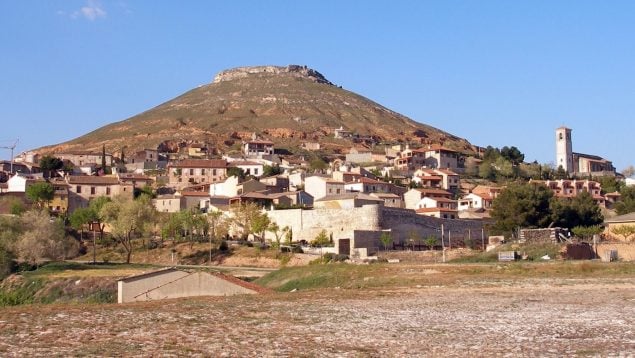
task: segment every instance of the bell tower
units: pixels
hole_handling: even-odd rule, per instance
[[[556,129],[556,168],[562,166],[564,170],[568,173],[574,172],[573,163],[571,132],[572,130],[564,126]]]

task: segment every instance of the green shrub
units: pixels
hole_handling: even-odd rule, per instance
[[[229,250],[229,248],[228,244],[226,240],[222,240],[219,246],[219,251],[225,252]]]

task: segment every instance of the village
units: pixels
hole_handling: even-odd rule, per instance
[[[611,162],[601,157],[572,152],[571,129],[563,127],[556,129],[556,151],[557,169],[523,163],[523,155],[515,148],[481,148],[478,156],[469,156],[441,145],[401,143],[369,146],[354,133],[340,127],[333,130],[333,137],[351,145],[346,154],[319,157],[320,143],[303,142],[303,155],[278,154],[273,142],[254,134],[242,142],[240,153],[222,154],[212,146],[201,143],[184,144],[174,151],[166,152],[155,148],[129,153],[110,153],[105,146],[101,152],[63,152],[42,156],[33,152],[22,153],[13,160],[1,162],[4,182],[0,183],[1,210],[3,214],[41,204],[52,215],[68,222],[78,209],[86,210],[95,199],[133,199],[144,193],[150,198],[154,210],[161,215],[189,212],[195,215],[231,218],[236,216],[235,209],[251,205],[267,217],[265,225],[255,229],[253,223],[233,223],[213,235],[280,245],[283,237],[287,245],[308,244],[325,235],[329,242],[319,244],[334,254],[358,258],[373,257],[382,247],[415,249],[465,247],[490,250],[508,239],[520,239],[521,231],[497,232],[492,228],[495,221],[490,215],[494,202],[509,181],[518,180],[546,186],[556,198],[570,199],[587,192],[601,212],[610,214],[620,199],[619,191],[606,192],[602,187],[602,178],[609,178],[610,183],[623,182],[626,187],[634,182],[616,172]],[[614,226],[632,223],[628,215],[622,217],[611,214],[601,232],[603,240],[627,242],[630,235],[617,235]],[[556,241],[570,240],[572,226],[545,231]],[[29,187],[50,186],[50,196],[39,199],[28,195]],[[172,236],[209,232],[208,226],[183,228]],[[151,230],[157,237],[169,221],[167,215]],[[103,225],[101,232],[110,230],[109,225]],[[546,226],[518,229],[546,229]],[[624,259],[633,259],[626,250]],[[85,222],[88,226],[104,224]],[[506,179],[496,182],[497,175]]]

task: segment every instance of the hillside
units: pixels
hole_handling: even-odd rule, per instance
[[[456,150],[471,152],[473,147],[465,140],[430,126],[416,122],[364,97],[334,85],[318,72],[303,66],[290,65],[286,67],[266,66],[237,68],[220,72],[211,83],[191,90],[176,98],[128,119],[108,125],[68,142],[41,148],[42,152],[58,152],[70,150],[99,150],[104,143],[108,151],[116,153],[124,146],[130,151],[164,144],[166,148],[175,148],[179,143],[204,142],[214,145],[219,149],[236,148],[241,139],[250,138],[254,132],[264,138],[291,148],[299,145],[304,141],[319,141],[329,149],[351,147],[350,141],[333,138],[333,129],[342,127],[362,136],[373,137],[380,141],[413,141],[419,143],[439,143]]]

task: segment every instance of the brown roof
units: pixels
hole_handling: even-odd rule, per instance
[[[170,165],[170,167],[177,168],[227,168],[227,163],[225,160],[213,159],[186,159]]]
[[[421,208],[416,210],[417,213],[438,212],[452,212],[457,213],[458,211],[454,209],[440,208],[436,207],[438,208]]]
[[[209,192],[190,191],[183,191],[179,194],[184,197],[187,196],[204,197],[208,197],[210,196]]]
[[[452,195],[451,193],[447,191],[442,189],[424,188],[417,188],[416,190],[422,193],[423,194],[431,194],[448,195]]]
[[[247,142],[249,144],[266,144],[273,145],[274,143],[270,141],[262,140],[252,140]]]
[[[99,185],[115,185],[120,184],[119,179],[115,177],[109,176],[68,176],[68,184],[76,184]]]
[[[261,165],[263,164],[253,161],[235,161],[230,163],[229,162],[229,166],[234,167],[238,166],[251,165]]]
[[[123,180],[138,180],[149,181],[153,180],[150,177],[140,174],[124,173],[126,174],[119,174],[119,178]]]

